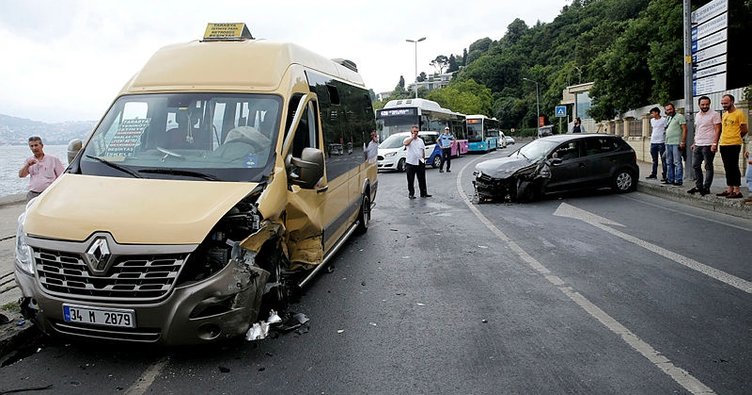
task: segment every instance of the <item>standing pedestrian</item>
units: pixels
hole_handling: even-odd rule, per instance
[[[747,149],[744,154],[747,164],[745,176],[747,184],[748,190],[752,193],[752,139],[749,133],[746,137],[746,145]],[[752,205],[752,197],[748,197],[743,201],[745,205]]]
[[[366,162],[371,163],[376,163],[377,161],[379,143],[378,135],[376,130],[372,130],[370,134],[370,139],[365,148],[364,153]]]
[[[424,198],[431,197],[427,192],[425,176],[425,143],[419,136],[419,131],[418,126],[414,125],[411,130],[411,136],[406,138],[403,143],[407,150],[406,157],[406,168],[409,198],[415,200],[414,187],[414,180],[417,173],[420,196]]]
[[[23,167],[19,170],[18,174],[21,179],[30,176],[29,189],[27,196],[28,201],[38,196],[64,172],[65,168],[59,159],[51,155],[44,153],[44,146],[41,138],[37,136],[33,136],[28,138],[28,144],[33,156],[26,159]]]
[[[580,117],[576,117],[574,123],[572,130],[572,133],[581,133],[583,132],[581,124],[581,120]]]
[[[676,113],[673,103],[668,103],[663,107],[667,116],[665,136],[667,174],[666,181],[662,183],[680,186],[683,184],[683,174],[682,151],[685,150],[687,131],[686,120],[682,114]]]
[[[748,132],[748,124],[745,114],[740,110],[736,109],[734,104],[735,100],[732,95],[727,94],[722,97],[721,102],[724,112],[722,119],[722,129],[718,144],[726,174],[727,190],[717,194],[717,196],[722,196],[733,199],[743,197],[740,191],[741,179],[741,173],[739,167],[739,157],[744,137]]]
[[[686,192],[693,194],[698,192],[703,196],[709,194],[714,175],[714,168],[713,163],[715,155],[717,151],[717,142],[720,137],[721,129],[721,118],[718,112],[710,110],[711,99],[706,96],[702,96],[698,101],[700,110],[695,116],[695,131],[694,142],[691,147],[693,158],[693,166],[695,177],[695,186]],[[703,177],[702,166],[703,160],[705,164],[705,177]]]
[[[660,110],[657,106],[650,110],[651,138],[651,144],[650,151],[652,159],[652,172],[645,178],[650,179],[657,179],[657,169],[659,158],[662,166],[662,175],[661,180],[662,182],[666,181],[666,170],[665,149],[665,128],[666,126],[665,119],[661,117]]]
[[[451,148],[455,140],[454,136],[450,133],[450,129],[448,126],[444,128],[443,133],[439,136],[438,140],[439,146],[442,151],[442,160],[439,172],[443,172],[443,167],[446,162],[446,171],[451,172],[450,168],[451,162]]]

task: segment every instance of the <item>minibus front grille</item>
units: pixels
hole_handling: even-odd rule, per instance
[[[35,266],[40,285],[48,292],[59,295],[74,295],[97,299],[126,299],[153,300],[161,298],[168,294],[174,285],[188,254],[140,255],[124,255],[115,257],[111,268],[102,276],[92,275],[81,254],[33,248]]]

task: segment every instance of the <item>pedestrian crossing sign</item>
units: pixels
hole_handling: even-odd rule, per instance
[[[567,117],[567,111],[566,106],[556,106],[555,109],[555,116],[563,118],[563,117]]]

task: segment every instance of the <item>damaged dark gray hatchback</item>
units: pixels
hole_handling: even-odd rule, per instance
[[[533,200],[543,194],[606,187],[610,187],[620,193],[632,191],[636,188],[639,171],[634,150],[619,136],[596,134],[554,135],[553,136],[537,139],[505,157],[482,162],[476,165],[473,182],[478,202],[495,199],[516,201]]]

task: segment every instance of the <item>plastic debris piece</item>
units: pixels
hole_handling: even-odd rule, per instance
[[[489,246],[479,245],[477,246],[482,249],[487,249],[488,247]]]
[[[489,321],[486,319],[482,319],[482,323],[486,323]]]
[[[290,313],[286,319],[281,323],[279,324],[278,329],[284,332],[288,332],[292,331],[309,322],[309,318],[305,314],[301,313]]]
[[[265,321],[261,321],[253,324],[246,334],[246,340],[251,341],[264,339],[268,335],[269,325]]]
[[[425,304],[418,302],[417,305],[420,306],[425,306]]]
[[[362,281],[361,284],[362,286],[366,286],[366,282],[364,281]]]
[[[24,326],[26,322],[26,320],[22,318],[19,318],[17,322],[17,326]]]
[[[220,372],[225,373],[231,372],[230,371],[230,369],[226,367],[222,366],[220,366],[218,367]]]
[[[341,329],[336,331],[338,332],[336,333],[341,334],[345,332],[343,331],[345,330]]]
[[[378,325],[376,323],[372,322],[370,322],[369,325],[376,327]]]
[[[275,310],[270,310],[269,318],[268,318],[266,322],[271,325],[276,324],[282,322],[282,320]]]
[[[266,371],[265,370],[266,368],[265,367],[261,367],[257,370],[260,372]]]

